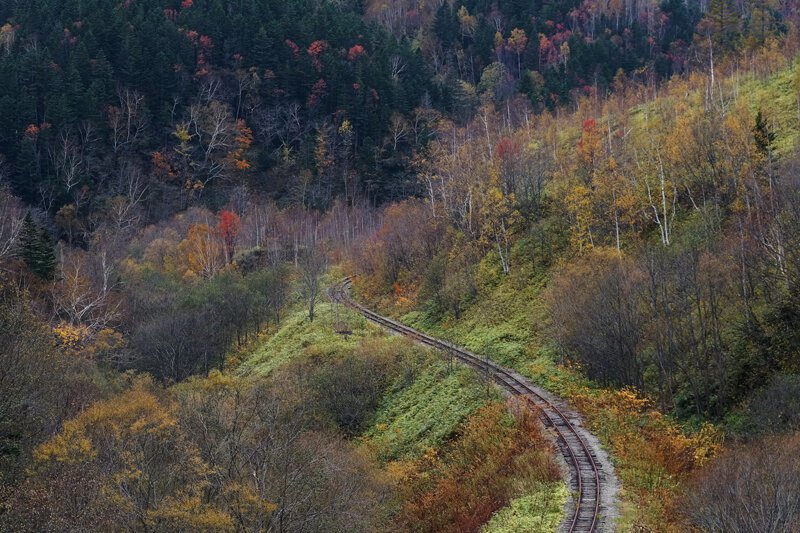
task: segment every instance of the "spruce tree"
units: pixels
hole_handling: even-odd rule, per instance
[[[56,261],[52,243],[49,234],[43,229],[38,228],[29,212],[24,219],[20,234],[20,255],[30,270],[42,279],[51,280],[55,271]]]
[[[19,238],[20,248],[19,253],[22,258],[29,267],[33,260],[34,255],[33,250],[38,237],[38,229],[31,216],[28,212],[23,220],[23,224],[20,231]]]
[[[776,135],[769,127],[767,121],[760,110],[758,110],[755,120],[755,124],[752,130],[756,147],[762,154],[767,155],[771,152],[775,139]]]
[[[726,50],[733,49],[739,36],[741,17],[737,11],[732,0],[710,0],[704,23],[700,25],[706,26],[705,31],[710,32],[711,39],[716,45],[721,47]]]

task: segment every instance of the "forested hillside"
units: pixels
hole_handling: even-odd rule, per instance
[[[621,481],[619,531],[794,531],[800,528],[800,416],[800,151],[800,15],[796,1],[584,1],[118,0],[11,0],[0,3],[0,531],[82,530],[551,531],[561,522],[568,495],[552,441],[524,407],[500,396],[484,377],[377,329],[325,296],[325,287],[352,273],[357,297],[384,313],[491,358],[569,401],[610,455]]]
[[[559,2],[439,3],[393,2],[388,5],[352,2],[253,2],[139,0],[121,3],[36,0],[32,2],[6,2],[1,8],[3,54],[0,58],[0,131],[0,145],[15,193],[29,203],[61,215],[65,223],[88,225],[105,200],[120,194],[134,173],[156,177],[147,199],[151,216],[159,218],[198,201],[220,208],[235,185],[309,207],[328,208],[334,196],[367,197],[378,204],[420,191],[413,168],[414,156],[424,152],[443,115],[462,122],[472,117],[481,102],[492,101],[510,113],[515,94],[523,95],[534,112],[601,95],[627,77],[647,83],[705,65],[738,44],[747,50],[789,30],[790,5],[735,5],[716,0],[701,21],[700,4]]]
[[[359,283],[362,296],[414,325],[486,353],[580,402],[616,454],[637,515],[633,521],[650,527],[676,516],[664,503],[665,492],[677,498],[679,481],[704,463],[719,443],[715,430],[727,432],[732,442],[797,431],[796,407],[798,362],[797,223],[797,67],[769,48],[753,61],[760,67],[746,75],[695,74],[672,80],[654,92],[644,87],[620,91],[598,105],[588,100],[571,112],[516,118],[516,123],[491,110],[432,144],[432,157],[422,174],[428,195],[388,207],[375,241],[366,244],[354,261],[365,275]],[[738,494],[717,503],[722,487],[713,480],[703,480],[703,495],[694,495],[696,518],[704,521],[752,494]],[[777,482],[770,468],[752,462],[749,482],[770,491],[776,483],[780,507],[791,504],[798,480],[797,471]],[[660,417],[659,410],[682,422],[683,430]],[[554,375],[553,362],[567,365],[573,371]],[[722,530],[742,528],[734,517]],[[589,387],[572,373],[589,377]],[[612,389],[590,392],[594,384]],[[644,504],[650,499],[658,514]]]

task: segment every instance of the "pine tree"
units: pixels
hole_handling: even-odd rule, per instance
[[[754,140],[757,148],[762,154],[766,155],[770,153],[776,136],[773,130],[772,132],[767,122],[760,109],[755,118],[755,123],[753,130]]]
[[[448,3],[443,3],[438,10],[433,25],[434,32],[439,39],[444,48],[449,48],[458,36],[459,28],[459,23],[457,16]]]
[[[775,15],[777,11],[772,0],[748,0],[748,6],[749,16],[747,22],[747,33],[749,40],[748,44],[752,45],[757,44],[763,44],[768,37],[774,34],[778,22]]]
[[[737,11],[732,0],[710,0],[707,12],[698,29],[700,33],[708,33],[715,44],[723,49],[733,49],[739,37],[741,17]]]
[[[90,102],[90,111],[97,116],[92,118],[100,118],[99,114],[107,105],[113,101],[115,84],[113,67],[109,62],[103,50],[99,50],[93,66],[91,76],[92,80],[89,87],[87,96]]]
[[[253,60],[255,64],[261,67],[274,67],[276,53],[275,44],[275,39],[271,33],[266,28],[261,28],[256,36],[253,51]]]
[[[33,261],[34,255],[33,250],[38,237],[38,229],[31,216],[28,212],[23,221],[22,227],[20,231],[19,239],[20,247],[20,255],[29,266]]]
[[[36,272],[44,279],[52,279],[55,272],[56,264],[56,260],[53,243],[49,234],[45,229],[40,229],[37,250],[38,248],[37,268]]]
[[[24,219],[20,235],[20,255],[30,270],[43,279],[48,280],[52,279],[55,269],[56,261],[52,243],[49,235],[44,229],[40,229],[33,220],[29,212]]]

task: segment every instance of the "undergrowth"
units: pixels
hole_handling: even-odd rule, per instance
[[[446,363],[441,361],[431,361],[411,380],[403,377],[389,390],[375,417],[375,422],[364,436],[365,443],[372,448],[379,459],[385,462],[416,458],[445,442],[472,413],[490,400],[496,400],[499,396],[493,388],[488,390],[472,371],[455,365],[450,370]]]
[[[548,319],[542,296],[547,278],[545,269],[536,269],[522,254],[524,244],[516,246],[517,257],[523,261],[506,278],[499,274],[499,262],[490,253],[479,267],[479,294],[464,311],[458,320],[451,314],[435,318],[423,310],[405,312],[399,317],[403,322],[434,335],[450,340],[479,354],[487,354],[496,362],[513,368],[544,388],[564,398],[583,415],[586,424],[610,453],[621,483],[619,530],[624,531],[642,529],[657,531],[678,531],[684,527],[671,505],[681,492],[681,484],[688,474],[718,452],[721,440],[719,431],[710,425],[688,428],[657,411],[651,402],[634,391],[605,388],[586,379],[579,368],[564,363],[549,343],[545,331]],[[523,498],[494,517],[491,531],[508,531],[523,530],[528,519],[539,511],[523,512],[532,509],[533,502]]]
[[[563,506],[568,496],[566,486],[561,482],[552,482],[548,483],[541,483],[530,489],[530,493],[515,499],[508,505],[493,515],[491,519],[482,529],[482,533],[512,533],[543,532],[556,531],[563,518]]]
[[[309,322],[307,311],[303,309],[295,309],[287,315],[275,333],[267,338],[236,370],[241,375],[266,375],[281,366],[300,358],[332,356],[354,348],[364,339],[377,337],[383,335],[379,330],[369,327],[364,318],[339,306],[340,320],[344,322],[351,333],[345,336],[334,331],[334,323],[336,319],[336,310],[334,304],[326,302],[317,305],[317,313],[313,323]]]

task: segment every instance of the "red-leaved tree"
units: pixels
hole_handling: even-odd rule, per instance
[[[235,213],[229,210],[224,210],[219,213],[218,231],[224,242],[225,248],[226,259],[228,263],[232,263],[239,234],[241,228],[241,221],[239,216]]]

